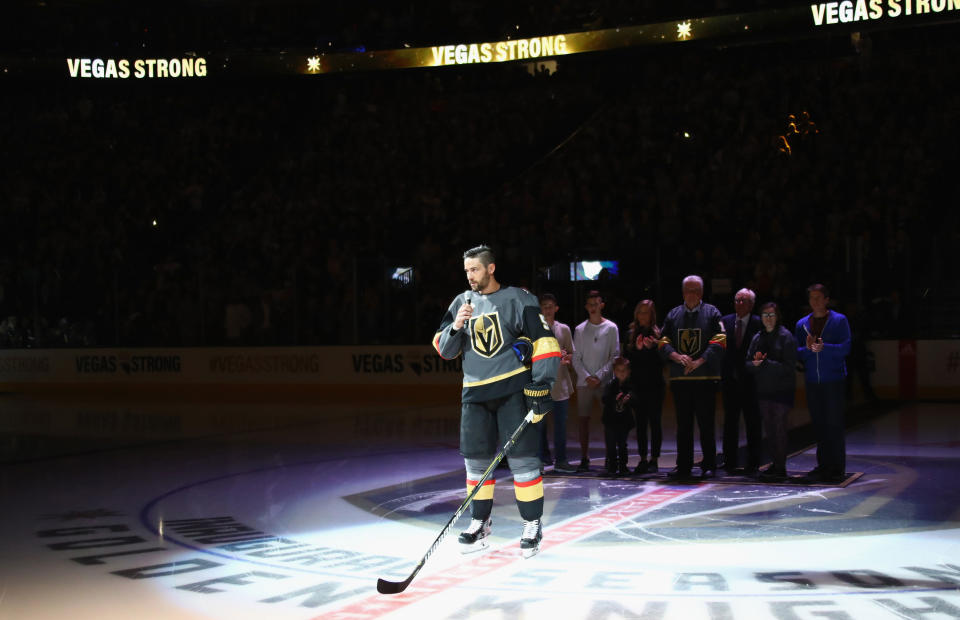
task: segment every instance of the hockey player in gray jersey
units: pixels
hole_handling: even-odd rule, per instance
[[[540,313],[538,298],[523,289],[500,285],[495,276],[494,255],[488,246],[479,246],[464,253],[464,270],[471,289],[457,296],[450,305],[433,339],[434,348],[443,359],[453,359],[462,354],[463,382],[460,433],[460,451],[465,460],[468,494],[472,491],[498,452],[531,409],[536,413],[532,421],[537,422],[550,410],[550,389],[556,377],[560,359],[559,344]],[[543,489],[538,453],[539,433],[529,426],[517,441],[507,458],[514,481],[515,497],[524,526],[521,538],[521,549],[525,558],[537,554],[542,537]],[[495,481],[491,478],[486,481],[471,504],[471,524],[458,538],[465,553],[485,548],[490,530]]]

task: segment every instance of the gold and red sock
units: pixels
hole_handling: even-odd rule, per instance
[[[492,510],[495,484],[495,479],[488,479],[481,487],[471,504],[471,518],[485,520],[490,516]],[[477,481],[467,478],[467,494],[469,495],[477,485]]]

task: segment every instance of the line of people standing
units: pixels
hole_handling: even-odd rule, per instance
[[[850,327],[845,316],[828,308],[830,292],[820,283],[807,288],[811,313],[798,321],[793,333],[784,326],[778,305],[771,300],[761,305],[759,315],[753,314],[757,295],[746,287],[735,294],[734,312],[723,316],[716,307],[703,301],[704,286],[701,277],[692,274],[682,282],[683,303],[671,309],[660,328],[653,300],[639,301],[621,344],[617,325],[602,316],[603,298],[597,290],[587,294],[588,318],[570,333],[569,327],[556,320],[557,300],[550,294],[541,297],[541,310],[561,344],[565,376],[554,385],[554,400],[563,402],[553,417],[557,472],[574,472],[574,467],[566,459],[566,404],[576,389],[579,438],[581,458],[575,472],[589,471],[589,422],[594,403],[600,403],[605,436],[607,473],[628,475],[626,440],[635,427],[639,460],[632,474],[657,472],[662,442],[662,407],[665,393],[664,368],[665,363],[677,418],[677,466],[667,475],[674,480],[692,478],[694,466],[699,466],[701,480],[716,477],[718,465],[728,474],[758,475],[761,481],[778,482],[786,479],[788,417],[793,408],[798,363],[802,366],[808,406],[817,442],[817,466],[805,476],[810,481],[841,482],[845,477],[844,419],[846,370],[844,360],[851,348]],[[717,389],[721,390],[724,415],[721,456],[716,451],[715,409]],[[545,427],[541,427],[541,462],[551,463]],[[702,461],[694,463],[694,425],[699,429]],[[743,459],[739,443],[742,419],[747,441]],[[770,466],[760,472],[765,449],[771,460]],[[576,372],[576,388],[569,374],[571,368]]]
[[[547,294],[538,299],[524,288],[501,286],[496,276],[496,260],[491,248],[482,244],[463,253],[464,272],[470,288],[453,298],[432,340],[435,351],[446,360],[462,356],[463,388],[461,394],[460,451],[463,455],[471,522],[458,538],[463,554],[486,548],[491,530],[495,480],[493,469],[511,445],[507,463],[512,475],[517,507],[523,522],[520,545],[523,557],[533,557],[540,549],[544,501],[543,464],[547,463],[545,420],[553,412],[558,470],[573,469],[566,460],[566,417],[572,386],[570,367],[576,372],[581,462],[576,471],[589,471],[589,421],[594,402],[602,403],[608,473],[628,475],[626,439],[630,429],[636,425],[640,460],[634,472],[656,471],[662,440],[663,369],[660,364],[667,362],[677,418],[677,465],[669,476],[686,479],[692,475],[694,423],[699,424],[703,456],[700,478],[716,476],[714,408],[727,342],[727,325],[732,326],[738,351],[744,346],[754,295],[745,289],[738,293],[737,305],[748,309],[723,318],[715,307],[703,302],[703,281],[699,276],[689,275],[682,283],[683,302],[668,313],[661,329],[657,326],[655,306],[650,299],[638,303],[622,355],[617,324],[602,317],[603,298],[594,290],[587,297],[588,318],[573,331],[556,320],[557,301]],[[819,284],[808,289],[812,313],[797,323],[796,332],[804,331],[803,347],[780,324],[776,304],[764,304],[761,322],[765,330],[754,335],[742,358],[733,358],[746,369],[740,381],[749,377],[756,382],[757,407],[770,429],[785,433],[785,414],[790,412],[788,376],[793,349],[805,367],[808,401],[818,440],[818,466],[810,475],[829,481],[844,476],[843,422],[845,389],[845,357],[850,351],[850,330],[845,317],[828,309],[828,292]],[[778,475],[784,443],[772,450],[775,461],[765,474]],[[539,425],[540,433],[523,432],[527,424]],[[650,431],[650,460],[647,456],[647,427]],[[743,408],[743,393],[736,405]]]
[[[638,474],[657,471],[663,437],[661,415],[665,385],[658,349],[661,334],[653,301],[648,299],[638,303],[627,331],[627,341],[621,344],[619,327],[614,322],[603,317],[604,299],[596,290],[587,293],[585,307],[589,317],[574,328],[572,338],[570,327],[555,319],[559,307],[554,295],[547,293],[540,296],[541,312],[559,342],[561,350],[561,367],[551,393],[555,404],[551,418],[554,429],[554,456],[550,452],[546,424],[540,427],[540,458],[544,465],[552,464],[558,472],[590,472],[590,419],[595,406],[601,408],[607,452],[605,467],[610,474],[628,475],[626,438],[632,428],[637,427],[637,448],[641,458],[632,472]],[[569,399],[575,390],[577,397],[577,422],[580,456],[577,466],[567,462],[566,435]]]
[[[759,316],[752,313],[756,299],[755,292],[745,288],[735,294],[735,312],[722,317],[724,331],[735,336],[727,344],[721,380],[724,409],[723,450],[725,471],[739,474],[739,430],[742,416],[747,440],[745,475],[757,474],[765,447],[771,459],[771,465],[759,473],[760,481],[779,482],[787,478],[788,423],[796,391],[796,374],[798,362],[803,373],[806,399],[817,444],[816,466],[805,475],[806,481],[837,483],[846,478],[845,447],[846,371],[845,359],[850,354],[852,337],[848,320],[844,315],[829,308],[829,291],[823,284],[813,284],[806,289],[811,312],[796,322],[793,334],[784,326],[778,305],[773,301],[762,303]]]

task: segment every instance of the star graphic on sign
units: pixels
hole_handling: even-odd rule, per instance
[[[318,56],[314,56],[307,59],[307,70],[311,72],[316,72],[320,70],[320,59]]]
[[[684,22],[678,23],[677,28],[677,35],[679,39],[689,39],[692,35],[691,28],[691,24],[688,20]]]

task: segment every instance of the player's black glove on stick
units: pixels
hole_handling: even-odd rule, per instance
[[[524,388],[524,395],[527,409],[533,414],[532,423],[538,423],[547,414],[552,411],[553,401],[551,395],[550,385],[543,382],[530,382]]]

